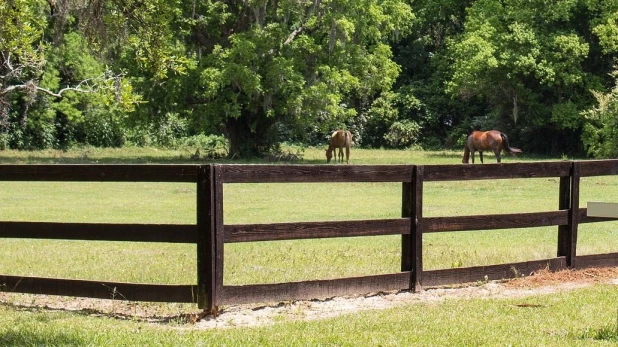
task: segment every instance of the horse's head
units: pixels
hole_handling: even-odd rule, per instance
[[[326,152],[327,163],[331,163],[330,162],[332,158],[332,151],[329,149],[327,149]]]

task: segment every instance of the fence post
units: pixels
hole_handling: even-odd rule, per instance
[[[579,171],[580,171],[578,162],[572,162],[569,177],[560,177],[559,209],[568,209],[568,224],[559,226],[558,241],[558,256],[565,256],[567,268],[575,268],[577,236],[579,219],[579,186],[580,180]]]
[[[412,246],[414,261],[414,270],[412,280],[415,292],[422,290],[422,274],[423,270],[422,249],[423,224],[422,221],[422,212],[424,172],[424,166],[415,166],[413,178],[413,193],[414,198],[413,203],[413,212],[414,220],[413,218]]]
[[[410,235],[402,235],[402,262],[401,271],[410,271],[410,289],[416,292],[422,290],[422,273],[423,269],[422,260],[422,208],[423,186],[423,166],[414,166],[413,171],[412,179],[410,183],[404,182],[402,192],[402,217],[410,217]]]
[[[197,246],[197,299],[198,307],[207,311],[211,314],[216,314],[217,308],[217,293],[215,283],[215,263],[215,216],[213,169],[212,165],[198,165],[197,186],[197,227],[198,231]]]
[[[215,273],[214,275],[215,281],[214,285],[217,296],[215,300],[215,304],[221,303],[221,297],[224,295],[223,290],[224,264],[224,232],[223,209],[223,167],[220,165],[213,165],[213,197],[214,228],[213,232],[214,240]]]

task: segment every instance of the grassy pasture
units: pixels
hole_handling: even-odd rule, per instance
[[[134,343],[207,345],[214,344],[344,344],[435,344],[438,335],[443,343],[488,344],[536,339],[541,344],[588,344],[590,332],[585,327],[598,327],[615,309],[596,317],[592,315],[563,329],[561,319],[546,322],[546,333],[534,334],[532,322],[522,327],[522,340],[514,333],[504,333],[513,323],[506,313],[509,302],[474,300],[427,307],[418,306],[371,313],[313,323],[284,323],[273,328],[239,329],[240,333],[158,331],[140,323],[123,322],[54,312],[34,312],[35,320],[10,307],[0,307],[0,344],[64,344],[68,345]],[[0,219],[15,221],[178,223],[195,224],[195,188],[193,184],[153,183],[0,182]],[[0,274],[152,283],[188,284],[196,282],[195,245],[0,239]],[[267,283],[397,272],[400,265],[400,236],[372,237],[226,244],[224,283],[229,284]],[[224,222],[228,224],[393,218],[401,215],[401,184],[365,183],[305,184],[227,184],[224,188]],[[424,188],[424,216],[442,216],[547,211],[558,209],[558,178],[538,178],[494,181],[428,182]],[[503,263],[552,257],[556,254],[557,227],[428,234],[424,236],[424,269],[434,269]],[[84,149],[79,151],[0,152],[0,163],[188,163],[189,152],[147,149],[121,150]],[[354,149],[352,153],[352,164],[458,164],[462,153],[448,151],[434,152]],[[614,222],[580,225],[578,254],[618,252],[618,229]],[[618,177],[591,177],[582,179],[580,198],[581,207],[588,201],[615,201],[618,191]],[[591,309],[601,311],[610,301],[595,302],[594,296],[608,293],[607,287],[582,293],[565,295],[551,300],[551,307],[564,311],[565,316],[575,314],[571,295],[584,297]],[[305,149],[303,164],[324,163],[323,149]],[[516,316],[534,321],[545,318],[541,310],[518,310]],[[495,321],[502,322],[495,328],[499,335],[483,336],[483,329]],[[522,157],[517,159],[505,158],[505,162],[552,159]],[[412,327],[419,333],[413,337],[404,332]],[[134,334],[135,328],[144,332],[143,336]],[[308,337],[301,338],[297,331],[304,331]],[[488,154],[485,162],[496,162]],[[469,319],[467,326],[459,320]],[[425,334],[433,337],[423,341]]]

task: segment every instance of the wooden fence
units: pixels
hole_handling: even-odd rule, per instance
[[[581,177],[618,174],[618,160],[600,161],[573,161],[469,165],[0,165],[0,181],[192,182],[196,184],[197,223],[193,225],[159,224],[102,224],[0,221],[0,238],[21,238],[185,243],[197,244],[197,284],[177,285],[144,284],[0,275],[0,290],[13,292],[128,300],[197,303],[200,308],[216,313],[217,307],[223,305],[316,298],[394,290],[419,290],[424,287],[508,278],[518,273],[528,273],[548,266],[551,270],[600,266],[618,266],[618,253],[581,256],[576,255],[578,223],[602,222],[610,219],[588,217],[585,208],[579,208],[579,185]],[[223,285],[224,243],[340,237],[369,236],[376,235],[401,235],[401,272],[358,277],[270,284]],[[223,219],[223,185],[227,183],[291,183],[296,182],[402,182],[402,218],[371,220],[237,225],[225,225]],[[557,256],[553,258],[507,264],[423,271],[422,246],[424,233],[537,227],[558,226]],[[526,213],[423,218],[423,182],[526,178],[559,177],[558,210]]]

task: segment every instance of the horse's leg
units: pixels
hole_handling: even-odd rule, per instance
[[[479,151],[479,154],[481,163],[485,163],[483,161],[483,152],[481,151]]]
[[[346,146],[346,163],[349,164],[350,152],[350,146],[348,146],[350,145]]]
[[[472,148],[470,152],[471,152],[472,165],[473,164],[475,163],[475,150],[473,149]]]
[[[494,150],[495,156],[496,154],[497,163],[501,163],[501,151],[499,150]]]

